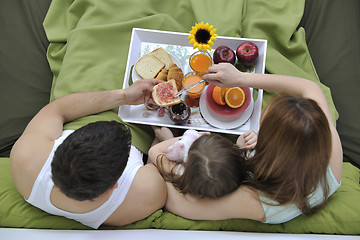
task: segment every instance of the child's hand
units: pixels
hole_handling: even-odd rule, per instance
[[[257,143],[257,134],[252,130],[248,130],[248,131],[238,137],[236,144],[238,147],[246,149],[251,149],[255,148],[255,147]]]
[[[152,145],[153,145],[166,140],[169,139],[174,138],[174,134],[173,133],[169,128],[165,127],[152,126],[153,132],[154,130],[155,137],[154,141]]]

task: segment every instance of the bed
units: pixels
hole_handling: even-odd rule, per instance
[[[200,1],[116,0],[97,1],[85,0],[6,0],[0,3],[0,97],[1,101],[0,132],[0,235],[10,234],[25,236],[27,229],[37,229],[41,237],[45,230],[74,230],[74,234],[90,228],[74,221],[48,214],[26,203],[17,191],[12,180],[9,165],[9,156],[12,146],[32,117],[48,102],[67,94],[75,92],[121,88],[123,83],[131,32],[134,27],[187,33],[196,22],[204,21],[214,25],[218,29],[217,33],[222,36],[267,39],[268,45],[265,72],[304,77],[319,83],[327,97],[343,144],[344,156],[342,185],[332,197],[325,208],[311,217],[300,216],[286,223],[271,225],[243,219],[232,219],[220,221],[193,221],[176,216],[160,209],[145,219],[123,227],[102,227],[97,231],[108,230],[137,230],[215,231],[232,232],[240,236],[245,232],[283,234],[327,234],[329,238],[338,235],[360,235],[360,119],[359,96],[360,84],[360,2],[356,0],[302,0],[296,1],[236,0],[230,1],[204,0]],[[149,147],[153,136],[149,126],[130,124],[134,140],[145,153]],[[79,119],[66,125],[64,129],[76,129],[92,121],[119,119],[115,110]],[[264,104],[273,93],[264,92]],[[18,235],[20,229],[25,231]]]

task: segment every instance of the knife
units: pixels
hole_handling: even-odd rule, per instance
[[[178,92],[175,96],[176,97],[177,97],[185,92],[190,89],[204,82],[205,81],[203,78],[202,80],[185,88],[184,88]]]

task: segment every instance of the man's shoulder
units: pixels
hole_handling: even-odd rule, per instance
[[[164,207],[167,195],[166,185],[163,179],[159,173],[156,167],[151,164],[147,164],[147,165],[140,167],[132,183],[128,193],[124,201],[120,206],[104,223],[108,225],[120,226],[134,222],[143,219],[147,217],[157,210]]]
[[[158,209],[163,207],[165,203],[167,196],[167,190],[165,182],[155,166],[152,164],[147,164],[140,168],[135,178],[131,187],[132,188],[132,192],[129,198],[137,199],[142,205],[146,206],[150,209]]]
[[[36,138],[28,136],[22,136],[15,144],[11,152],[10,159],[10,164],[11,170],[15,185],[20,193],[26,198],[28,198],[32,189],[32,187],[36,179],[48,157],[52,149],[54,142],[52,141],[36,141]]]
[[[134,180],[134,187],[139,193],[140,194],[144,196],[151,197],[159,198],[159,194],[161,195],[165,193],[166,195],[166,185],[164,180],[157,169],[153,164],[146,164],[146,165],[140,168]]]

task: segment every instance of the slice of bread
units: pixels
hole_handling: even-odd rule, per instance
[[[135,69],[138,74],[139,75],[144,79],[150,79],[155,78],[160,71],[165,67],[165,64],[156,57],[151,54],[146,54],[140,58],[137,62],[135,66]]]
[[[167,70],[164,68],[163,68],[156,77],[156,79],[163,80],[163,81],[167,81],[168,70]]]
[[[153,87],[152,97],[155,103],[159,106],[168,106],[177,104],[181,102],[181,100],[180,96],[176,97],[175,96],[178,91],[177,90],[176,83],[174,79],[171,79],[171,80],[164,82],[158,84]]]
[[[178,91],[179,90],[182,88],[182,83],[184,76],[183,72],[182,72],[181,68],[180,68],[175,64],[171,64],[169,69],[168,72],[167,76],[167,80],[174,79],[175,79]]]
[[[170,66],[173,62],[171,58],[171,57],[167,51],[162,48],[157,48],[151,52],[152,55],[156,57],[165,64],[165,69],[168,70]]]

